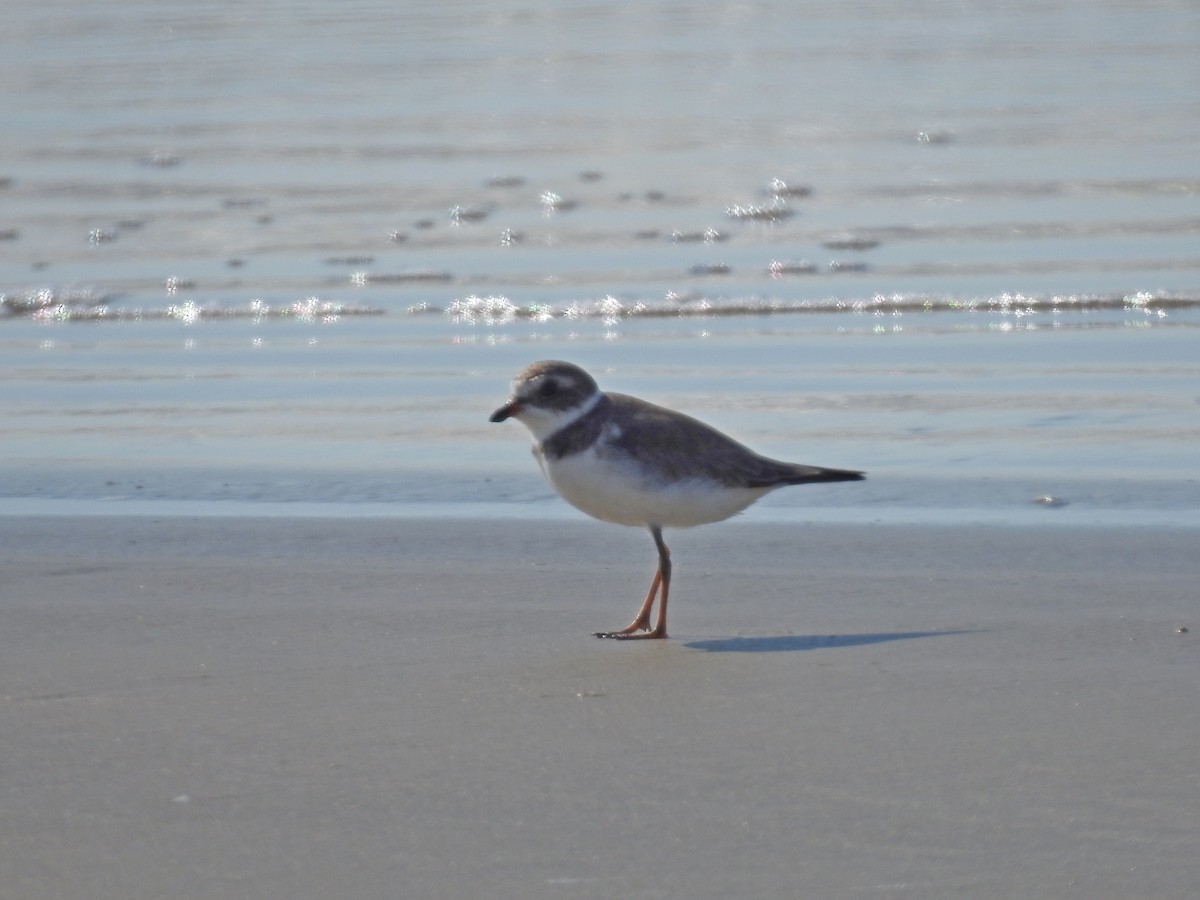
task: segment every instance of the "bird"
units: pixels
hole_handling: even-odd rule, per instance
[[[489,416],[493,424],[515,418],[533,434],[533,454],[549,484],[565,501],[600,521],[647,528],[657,549],[658,563],[647,594],[634,620],[623,629],[593,632],[597,638],[627,639],[667,639],[667,606],[672,570],[670,551],[663,539],[663,528],[685,528],[724,520],[738,513],[769,492],[786,485],[863,480],[861,471],[793,464],[762,456],[711,426],[675,410],[624,394],[602,391],[592,376],[575,364],[555,359],[529,364],[516,375],[509,399]],[[656,597],[659,609],[653,627],[649,624]]]

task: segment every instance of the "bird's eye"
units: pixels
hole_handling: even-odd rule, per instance
[[[559,386],[557,382],[550,380],[544,382],[539,389],[538,393],[541,398],[547,398],[552,397],[557,394],[559,390]]]

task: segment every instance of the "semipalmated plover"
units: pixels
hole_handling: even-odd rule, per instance
[[[514,379],[511,398],[490,416],[491,423],[516,418],[530,430],[534,439],[533,452],[549,484],[569,503],[601,521],[649,528],[658,552],[658,566],[645,600],[632,623],[619,631],[595,632],[598,638],[666,638],[666,612],[671,573],[670,552],[662,538],[663,527],[688,527],[723,520],[739,512],[773,489],[791,484],[863,480],[862,472],[793,464],[763,457],[715,429],[686,415],[627,395],[602,392],[591,376],[575,365],[560,361],[541,361],[526,367]],[[660,599],[656,624],[650,629],[650,615],[656,596]]]

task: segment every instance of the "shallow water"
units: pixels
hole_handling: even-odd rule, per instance
[[[868,483],[779,492],[749,514],[758,517],[1196,522],[1200,298],[1199,9],[1180,3],[942,3],[558,4],[547,10],[516,4],[125,4],[31,6],[11,11],[0,46],[5,132],[0,159],[0,407],[5,423],[0,512],[60,509],[198,511],[210,504],[274,514],[314,512],[573,515],[541,485],[519,428],[487,425],[515,369],[535,358],[566,357],[587,366],[607,386],[687,409],[773,456],[869,470]]]

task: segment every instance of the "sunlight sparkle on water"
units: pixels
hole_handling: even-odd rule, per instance
[[[177,319],[185,325],[191,325],[198,321],[201,315],[201,307],[193,301],[188,300],[182,304],[173,305],[168,308],[168,317]]]
[[[487,325],[506,324],[515,320],[520,309],[506,297],[500,296],[480,297],[476,295],[469,296],[452,301],[445,310],[447,316],[456,324],[482,324]]]

